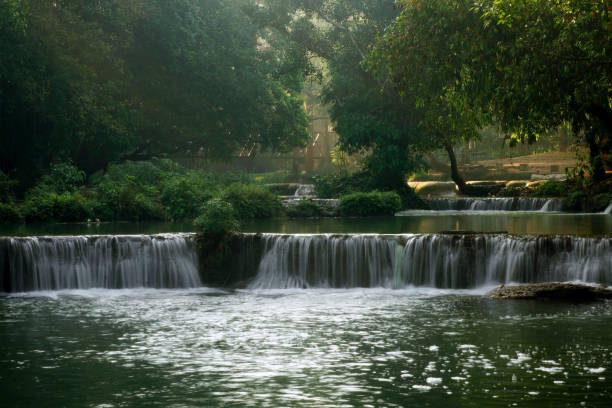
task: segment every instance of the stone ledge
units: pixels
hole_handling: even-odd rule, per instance
[[[486,297],[498,299],[534,299],[563,301],[584,302],[606,299],[612,299],[612,290],[602,287],[598,287],[586,285],[569,283],[538,283],[536,284],[530,284],[514,286],[501,286],[487,293]]]

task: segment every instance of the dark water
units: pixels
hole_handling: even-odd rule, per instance
[[[597,234],[612,234],[612,214],[528,213],[496,212],[492,211],[467,213],[458,211],[407,211],[404,216],[386,217],[352,218],[288,219],[269,219],[246,222],[241,228],[245,232],[304,233],[385,233],[390,234],[413,233],[433,233],[452,230],[467,230],[481,232],[496,232],[505,231],[512,234],[578,234],[582,235]],[[175,223],[169,222],[151,222],[145,223],[56,224],[40,225],[0,226],[0,235],[22,236],[37,235],[127,234],[150,234],[170,232],[193,232],[194,228],[190,222]]]
[[[451,292],[428,290],[320,290],[213,292],[203,289],[188,291],[138,290],[63,292],[0,298],[0,391],[2,406],[25,407],[182,407],[245,406],[338,407],[391,406],[440,407],[609,407],[612,400],[612,303],[570,305],[566,304],[488,300],[470,292]]]

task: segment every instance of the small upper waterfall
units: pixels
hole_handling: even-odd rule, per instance
[[[396,235],[293,235],[263,234],[261,238],[263,250],[256,279],[251,284],[251,288],[332,287],[403,287],[409,285],[445,288],[471,288],[483,285],[516,282],[524,283],[579,280],[593,283],[612,284],[612,238],[591,238],[566,236],[463,235],[426,234]]]
[[[602,212],[605,214],[612,214],[612,203],[610,203],[607,208]]]
[[[424,200],[432,210],[443,211],[514,211],[533,212],[537,211],[548,212],[559,212],[563,210],[563,201],[558,199],[540,198],[521,198],[523,197],[509,198],[481,197],[483,198],[432,198]]]
[[[295,199],[296,198],[306,198],[314,196],[315,192],[315,186],[311,184],[300,184],[296,190],[294,194]]]
[[[12,237],[0,239],[0,291],[11,292],[46,290],[100,288],[135,288],[139,287],[160,288],[185,288],[201,286],[198,270],[197,252],[191,234],[160,234],[149,236],[77,236],[55,237]]]

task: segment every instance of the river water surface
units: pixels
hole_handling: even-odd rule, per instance
[[[478,296],[484,289],[475,292],[409,288],[402,290],[378,289],[254,291],[225,292],[205,289],[175,291],[163,290],[99,290],[29,293],[0,298],[0,393],[4,406],[129,407],[245,406],[346,407],[378,406],[486,407],[609,407],[612,400],[612,303],[566,304],[491,300]]]

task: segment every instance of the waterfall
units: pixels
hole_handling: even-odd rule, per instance
[[[502,234],[498,235],[454,235],[432,234],[392,235],[295,235],[261,234],[263,252],[256,277],[249,287],[254,289],[328,287],[344,288],[355,287],[383,287],[396,288],[411,285],[444,288],[471,288],[484,285],[517,282],[525,283],[575,280],[612,285],[612,238],[592,238],[569,236],[514,236]]]
[[[563,200],[544,198],[502,198],[484,197],[482,198],[433,198],[425,200],[432,210],[443,211],[512,211],[533,212],[537,211],[546,212],[558,212],[563,210]]]
[[[160,288],[187,288],[201,286],[198,270],[198,259],[192,234],[160,234],[149,236],[77,236],[55,237],[12,237],[0,239],[0,290],[7,292],[70,289],[105,288],[135,288],[139,287]]]
[[[306,198],[314,196],[315,192],[315,186],[311,184],[300,184],[296,190],[294,194],[295,199],[296,198]]]
[[[610,203],[607,208],[602,212],[605,214],[612,214],[612,203]]]

